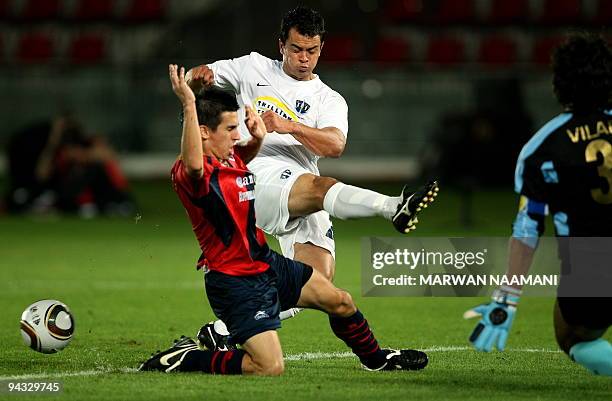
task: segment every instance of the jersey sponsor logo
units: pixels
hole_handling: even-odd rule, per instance
[[[247,186],[248,185],[254,184],[254,176],[252,175],[247,175],[249,176],[241,177],[236,177],[236,183],[239,188],[242,188]]]
[[[255,199],[255,195],[254,190],[248,190],[250,191],[240,192],[239,193],[239,202],[241,202],[253,200]]]
[[[296,109],[299,113],[304,114],[309,110],[311,106],[303,100],[296,100]]]
[[[269,315],[264,311],[259,311],[254,315],[254,319],[256,320],[260,320],[265,318],[269,318]]]
[[[261,114],[268,110],[271,110],[280,116],[280,117],[294,121],[297,121],[298,119],[297,115],[285,104],[281,101],[273,97],[265,96],[263,97],[258,97],[254,100],[253,104],[258,113]]]
[[[281,179],[286,179],[292,175],[292,171],[289,169],[287,169],[283,171],[280,176]]]
[[[258,82],[257,85],[259,87],[261,87],[270,86],[270,84],[263,84]]]

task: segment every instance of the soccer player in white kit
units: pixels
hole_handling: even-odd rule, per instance
[[[279,240],[283,255],[312,266],[329,279],[333,279],[335,267],[335,246],[330,215],[341,219],[380,216],[392,221],[398,231],[406,233],[415,228],[417,213],[432,202],[438,190],[437,182],[431,182],[413,193],[404,189],[399,197],[392,197],[342,183],[332,177],[320,177],[317,162],[320,157],[339,157],[343,152],[348,131],[348,107],[343,97],[320,80],[319,76],[313,73],[322,50],[325,31],[323,16],[310,8],[298,7],[285,14],[281,23],[279,45],[282,61],[273,60],[254,52],[238,58],[218,61],[192,68],[186,75],[187,82],[195,91],[206,85],[214,85],[235,93],[241,106],[250,105],[260,113],[268,131],[277,133],[266,136],[259,155],[247,165],[256,175],[255,204],[257,225]],[[240,129],[244,137],[248,137],[248,131],[242,123]],[[289,317],[296,311],[290,311],[280,318]]]

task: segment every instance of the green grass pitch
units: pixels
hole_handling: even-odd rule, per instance
[[[287,359],[285,376],[275,378],[229,377],[189,374],[134,373],[134,369],[150,352],[167,347],[180,334],[193,335],[202,323],[213,319],[204,293],[202,274],[193,269],[199,251],[186,217],[168,183],[140,183],[135,189],[142,208],[140,218],[129,220],[98,219],[86,221],[76,219],[1,217],[0,222],[0,340],[0,378],[62,380],[64,392],[55,399],[70,400],[302,400],[312,399],[355,400],[612,400],[612,379],[593,376],[557,350],[552,329],[552,299],[523,299],[508,343],[509,351],[480,354],[468,348],[467,338],[475,322],[461,319],[463,311],[485,299],[463,298],[365,298],[360,296],[360,236],[395,235],[388,223],[375,219],[335,223],[337,244],[337,285],[350,290],[383,346],[429,349],[430,364],[423,372],[365,372],[340,341],[333,336],[322,313],[310,310],[284,323],[279,333]],[[416,234],[421,236],[508,235],[517,202],[511,193],[476,193],[474,199],[475,219],[469,230],[459,224],[460,201],[456,193],[442,190],[439,200],[423,214]],[[42,298],[58,298],[70,306],[76,318],[76,338],[66,350],[54,355],[41,355],[23,346],[19,332],[19,315],[28,304]],[[0,394],[0,399],[29,399],[25,396]]]

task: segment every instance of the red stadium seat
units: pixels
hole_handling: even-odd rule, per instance
[[[439,0],[438,7],[434,15],[434,20],[439,23],[466,23],[473,22],[475,18],[475,13],[473,0]]]
[[[358,60],[361,55],[361,48],[360,43],[357,38],[351,35],[344,35],[340,34],[327,37],[325,40],[323,49],[324,55],[321,61],[333,63],[345,63]]]
[[[410,22],[420,18],[423,10],[423,5],[422,0],[389,0],[385,3],[384,14],[387,19],[394,22]]]
[[[165,0],[132,0],[125,16],[126,19],[135,22],[143,22],[163,19],[165,16]]]
[[[115,3],[114,0],[79,0],[74,15],[75,19],[87,21],[94,20],[105,20],[112,19],[114,10]]]
[[[572,24],[582,21],[582,15],[581,0],[545,0],[543,9],[539,20],[544,23],[555,24]]]
[[[536,39],[532,49],[532,62],[537,65],[542,67],[550,65],[552,54],[555,48],[563,42],[564,38],[561,36],[548,36]]]
[[[38,32],[29,32],[24,34],[19,38],[16,53],[18,61],[24,63],[44,63],[50,61],[54,54],[54,44],[50,36],[46,34]]]
[[[491,6],[491,11],[489,17],[489,21],[492,23],[518,23],[526,21],[529,19],[529,5],[528,0],[493,0]]]
[[[28,20],[41,20],[57,18],[60,14],[60,0],[27,0],[22,11],[21,15],[23,19]]]
[[[464,42],[452,36],[437,36],[439,37],[434,37],[429,40],[427,51],[426,61],[433,64],[442,65],[447,65],[456,64],[464,61],[465,53]]]
[[[69,55],[70,61],[74,64],[91,64],[98,63],[104,60],[106,56],[106,43],[105,38],[101,35],[89,33],[87,34],[80,35],[74,38],[69,47]]]
[[[404,38],[398,37],[384,37],[377,40],[375,45],[373,57],[374,61],[381,64],[400,63],[409,61],[410,57],[410,45]]]
[[[609,27],[612,23],[612,2],[609,0],[599,0],[597,9],[597,13],[594,19],[594,22]]]
[[[0,19],[2,19],[9,18],[11,13],[10,10],[10,0],[0,0]]]
[[[478,58],[480,63],[490,66],[507,66],[517,62],[517,46],[515,41],[508,37],[502,36],[490,36],[483,39],[480,44]]]

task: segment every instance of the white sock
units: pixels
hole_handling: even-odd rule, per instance
[[[369,190],[353,186],[338,182],[331,187],[326,194],[324,200],[324,210],[333,216],[342,219],[378,216],[391,220],[396,211],[401,201],[401,197],[391,197]]]
[[[302,308],[290,308],[290,309],[283,311],[282,310],[279,314],[279,319],[282,321],[293,317],[303,310]]]

